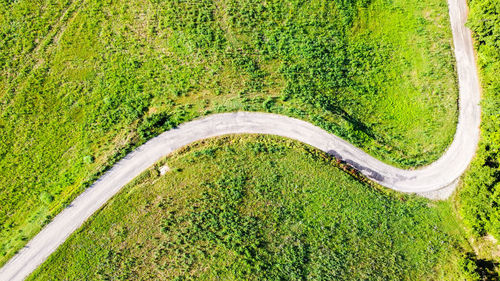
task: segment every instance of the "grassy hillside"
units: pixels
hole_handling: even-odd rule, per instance
[[[247,0],[203,1],[77,1],[57,0],[35,1],[0,1],[0,264],[26,243],[48,220],[107,168],[130,149],[162,131],[192,118],[213,112],[252,110],[277,112],[308,120],[348,140],[383,160],[400,166],[419,165],[436,159],[450,142],[455,128],[457,95],[446,2],[436,0],[354,1],[251,1]]]
[[[334,160],[322,153],[296,142],[273,137],[258,137],[247,136],[220,138],[193,145],[159,163],[128,186],[77,232],[32,276],[29,280],[159,280],[366,280],[459,280],[463,259],[459,256],[461,242],[455,219],[447,202],[432,203],[421,198],[384,194],[366,182],[361,182],[339,168]],[[157,171],[165,162],[172,170],[162,176]]]
[[[466,223],[476,236],[482,236],[488,233],[493,235],[496,239],[500,239],[500,75],[500,18],[500,2],[492,0],[472,0],[470,4],[470,17],[468,25],[473,29],[483,91],[482,112],[481,139],[477,155],[464,179],[463,187],[460,191],[459,201],[462,215]],[[500,262],[500,252],[495,255]]]

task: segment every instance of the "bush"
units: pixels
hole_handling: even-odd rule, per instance
[[[47,205],[53,202],[54,198],[51,194],[45,191],[44,191],[40,193],[39,198],[40,201]]]
[[[458,263],[459,268],[458,268],[461,275],[465,280],[470,281],[477,281],[481,280],[481,276],[478,272],[478,267],[475,260],[473,255],[470,253],[468,253],[463,255],[460,259]]]
[[[140,125],[137,130],[140,137],[145,140],[155,136],[160,133],[174,127],[175,123],[170,120],[170,115],[164,112],[157,114],[153,114],[145,119]]]
[[[90,155],[87,155],[83,157],[83,162],[86,164],[90,164],[94,163],[95,159],[94,157]]]

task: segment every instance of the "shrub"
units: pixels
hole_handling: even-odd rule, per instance
[[[94,157],[90,155],[87,155],[83,157],[83,162],[86,164],[90,164],[94,163],[95,159]]]
[[[460,259],[458,264],[460,273],[467,281],[477,281],[481,280],[481,276],[478,272],[478,267],[473,257],[469,252],[468,254],[464,254]]]
[[[47,205],[54,201],[54,197],[49,193],[50,192],[44,191],[40,193],[39,197],[40,201]]]

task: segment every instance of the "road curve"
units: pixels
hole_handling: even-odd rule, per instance
[[[440,159],[428,166],[415,170],[405,170],[393,167],[376,159],[345,141],[309,123],[296,119],[275,114],[242,112],[211,115],[182,125],[175,129],[170,130],[149,141],[129,154],[115,165],[89,188],[80,195],[21,250],[0,270],[0,280],[23,280],[42,263],[76,230],[95,212],[100,208],[125,185],[138,175],[163,157],[176,150],[195,141],[212,137],[230,134],[244,134],[249,133],[277,135],[297,140],[308,144],[333,155],[354,167],[370,179],[384,186],[401,192],[416,193],[427,195],[431,192],[437,192],[454,184],[468,166],[475,153],[479,137],[480,111],[480,91],[470,31],[464,25],[467,14],[466,0],[449,0],[449,9],[452,28],[459,83],[459,117],[455,137],[450,147]]]

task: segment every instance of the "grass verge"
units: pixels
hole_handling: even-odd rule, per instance
[[[458,280],[464,276],[466,260],[461,254],[464,241],[449,202],[433,202],[417,197],[378,191],[373,185],[345,172],[346,167],[337,166],[336,160],[305,145],[275,137],[239,136],[211,139],[189,146],[155,165],[126,187],[76,232],[31,276],[29,280],[67,279],[72,280],[126,280],[130,279],[153,280],[229,279],[248,280],[361,280]],[[170,172],[160,176],[159,168],[165,164],[170,167]]]

